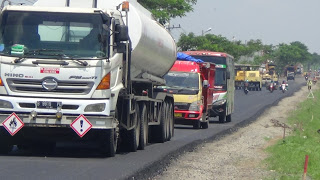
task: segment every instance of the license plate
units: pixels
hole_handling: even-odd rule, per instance
[[[57,109],[55,108],[60,107],[62,106],[62,102],[58,102],[44,101],[37,101],[37,108],[46,109]]]
[[[182,117],[182,113],[174,113],[174,116],[177,117]]]

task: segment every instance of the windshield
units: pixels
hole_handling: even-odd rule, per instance
[[[215,79],[215,86],[221,86],[226,87],[226,69],[224,68],[216,68]]]
[[[209,62],[217,64],[226,64],[226,57],[214,56],[201,56],[193,55],[191,56],[197,59],[200,59],[206,62]]]
[[[199,76],[197,73],[179,72],[168,72],[164,77],[166,81],[166,87],[169,89],[173,89],[180,90],[179,92],[183,91],[184,90],[188,91],[193,90],[199,90]]]
[[[108,53],[106,45],[108,44],[109,35],[103,30],[102,25],[103,24],[101,15],[97,14],[52,13],[48,12],[30,12],[6,11],[1,18],[0,48],[0,52],[2,55],[15,56],[28,56],[40,58],[53,58],[49,56],[56,55],[65,58],[88,58],[86,59],[107,57]]]

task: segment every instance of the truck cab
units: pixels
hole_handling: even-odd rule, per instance
[[[129,151],[136,151],[145,147],[149,140],[155,142],[164,142],[170,140],[173,135],[173,95],[166,92],[159,91],[154,87],[165,84],[163,77],[170,69],[176,58],[176,45],[172,37],[165,28],[154,20],[149,12],[136,2],[132,2],[117,0],[108,1],[98,0],[87,0],[83,1],[73,0],[39,0],[31,6],[7,6],[2,9],[0,19],[0,130],[0,153],[7,153],[13,145],[26,146],[32,146],[43,143],[49,143],[54,147],[57,141],[88,141],[97,143],[102,154],[108,156],[114,156],[117,150],[118,145]],[[157,60],[150,55],[157,56]]]
[[[199,63],[188,61],[181,61],[177,60],[169,72],[165,75],[166,83],[167,81],[166,88],[173,93],[174,97],[175,104],[174,109],[175,120],[175,124],[193,125],[194,129],[204,128],[208,128],[208,110],[211,109],[211,103],[207,103],[212,101],[212,96],[214,85],[215,65],[211,63]]]
[[[219,117],[219,122],[222,123],[226,122],[231,122],[231,115],[234,110],[234,102],[235,80],[235,71],[234,58],[230,55],[226,53],[222,52],[202,51],[186,51],[183,52],[195,58],[200,59],[206,62],[214,63],[216,66],[215,80],[213,96],[212,107],[209,114],[210,117]]]

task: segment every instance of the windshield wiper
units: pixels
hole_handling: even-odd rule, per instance
[[[13,61],[15,63],[19,63],[25,60],[25,57],[20,57],[18,58]]]
[[[77,59],[71,59],[73,60],[84,66],[87,66],[89,64],[85,61],[81,61]]]
[[[45,55],[54,56],[58,56],[62,58],[62,57],[66,55],[62,54],[44,54],[40,52],[51,52],[62,51],[62,50],[46,49],[35,49],[37,50],[26,51],[23,56],[19,57],[12,62],[17,63],[19,63],[25,60],[27,56],[24,55]]]
[[[81,61],[77,59],[75,59],[71,56],[70,58],[68,55],[61,53],[52,53],[54,54],[48,53],[43,53],[46,52],[63,52],[63,50],[53,49],[38,49],[30,51],[29,51],[26,53],[25,54],[39,55],[54,56],[58,57],[62,59],[69,59],[75,61],[79,64],[85,66],[86,66],[89,64],[85,61]]]
[[[64,56],[64,58],[69,59],[75,61],[79,64],[85,66],[89,65],[88,64],[86,61],[82,61],[78,59],[76,59],[72,56]]]

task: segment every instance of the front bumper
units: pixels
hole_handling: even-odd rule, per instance
[[[80,115],[84,115],[92,125],[92,129],[109,129],[114,128],[118,125],[116,121],[112,115],[110,108],[110,104],[111,104],[109,99],[96,100],[70,99],[55,99],[33,98],[16,97],[4,96],[0,96],[0,100],[11,102],[13,108],[0,108],[0,126],[3,126],[2,122],[7,118],[14,112],[23,122],[25,127],[47,127],[45,128],[52,127],[70,128],[71,123]],[[48,109],[44,108],[38,108],[36,104],[38,101],[42,101],[57,102],[63,104],[57,108],[52,108]],[[85,108],[89,105],[96,104],[100,103],[105,103],[105,108],[100,112],[85,112]],[[37,116],[32,117],[31,113],[32,111],[36,112]],[[58,119],[57,114],[58,112],[62,113],[62,117]]]
[[[179,110],[175,110],[174,112],[175,124],[184,124],[186,125],[191,124],[195,121],[200,120],[202,116],[202,113],[199,111],[195,111]]]

